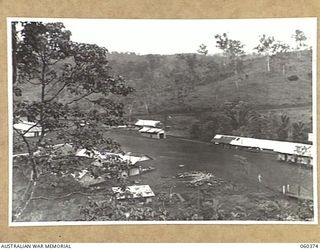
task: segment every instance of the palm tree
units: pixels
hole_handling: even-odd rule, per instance
[[[293,141],[300,142],[304,142],[305,140],[306,135],[305,134],[305,124],[303,122],[299,121],[300,122],[294,123],[292,125],[293,130],[292,133],[292,137]]]
[[[286,114],[282,114],[280,120],[281,118],[281,122],[277,132],[278,136],[279,141],[280,140],[284,140],[288,139],[288,134],[290,119]]]

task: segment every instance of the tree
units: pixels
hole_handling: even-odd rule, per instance
[[[270,121],[267,117],[263,115],[256,111],[254,111],[250,113],[247,128],[248,132],[249,132],[247,136],[255,138],[265,139],[269,139],[270,134],[272,134],[272,132],[270,130],[270,126],[268,126]]]
[[[12,76],[13,86],[15,86],[17,75],[17,64],[16,60],[17,44],[17,39],[16,22],[12,22],[11,25],[11,34],[12,52],[11,57],[12,55]],[[13,91],[15,93],[16,93],[14,88]]]
[[[306,141],[307,139],[307,133],[305,131],[305,124],[303,122],[299,121],[292,124],[292,139],[293,141],[302,143]]]
[[[149,115],[151,103],[152,104],[156,102],[156,97],[159,91],[157,91],[159,87],[154,77],[154,72],[157,67],[159,64],[159,57],[155,55],[147,55],[146,58],[146,62],[147,64],[144,70],[143,77],[140,82],[140,83],[143,87],[144,88],[140,88],[140,92],[141,96],[140,99],[147,113],[148,113]]]
[[[126,106],[127,106],[128,112],[128,122],[131,123],[132,121],[132,115],[134,108],[136,105],[136,99],[135,97],[131,95],[130,99],[129,97],[128,99],[129,99]]]
[[[254,48],[259,54],[263,54],[266,58],[267,66],[266,65],[267,72],[270,72],[270,57],[272,54],[273,46],[275,41],[274,37],[268,36],[267,37],[264,33],[260,38],[259,40],[260,44],[256,47]]]
[[[208,54],[208,50],[206,45],[205,44],[201,44],[199,47],[199,49],[197,51],[199,54],[204,55],[204,56]]]
[[[283,114],[282,114],[280,119],[281,121],[280,125],[277,131],[278,139],[283,141],[288,139],[288,135],[290,122],[290,118],[287,115]]]
[[[286,60],[285,56],[288,51],[290,50],[290,46],[287,44],[280,41],[278,41],[273,44],[271,49],[273,50],[271,52],[272,58],[278,58],[280,62],[280,64],[282,68],[282,74],[285,75],[286,71]]]
[[[305,42],[307,39],[307,38],[304,33],[303,31],[299,30],[295,30],[295,32],[293,36],[292,36],[295,40],[296,44],[297,56],[299,57],[301,56],[301,52],[300,51],[304,48],[306,48],[307,44],[306,46]]]
[[[236,130],[243,126],[247,125],[249,118],[249,116],[252,110],[252,105],[247,102],[239,100],[236,100],[232,102],[227,102],[223,104],[222,108],[225,115],[231,119],[232,129]]]
[[[139,108],[148,114],[153,111],[158,107],[159,103],[159,96],[161,93],[163,86],[161,83],[161,78],[158,72],[161,65],[161,57],[158,55],[147,55],[143,56],[125,55],[129,58],[124,58],[127,60],[126,64],[122,65],[123,69],[121,70],[133,84],[135,87],[135,93],[133,97],[136,110]],[[129,111],[133,112],[133,107],[132,102],[129,106]]]
[[[242,62],[241,58],[245,55],[245,53],[243,49],[244,45],[238,40],[235,40],[229,39],[226,33],[224,33],[221,35],[219,34],[215,35],[216,43],[216,47],[217,47],[222,50],[225,57],[225,65],[230,67],[234,73],[235,77],[235,84],[238,89],[238,83],[239,73],[242,69]]]
[[[167,77],[169,82],[168,86],[168,90],[173,94],[174,99],[180,107],[186,108],[186,99],[189,95],[194,89],[196,84],[199,80],[199,78],[196,71],[197,59],[195,54],[176,54],[175,57],[175,64],[173,68],[168,72]]]
[[[120,151],[119,145],[112,140],[104,138],[100,130],[101,124],[114,125],[123,123],[123,105],[112,100],[110,96],[126,96],[132,92],[132,88],[128,87],[122,77],[111,74],[111,68],[107,59],[107,49],[95,45],[71,42],[71,32],[65,29],[63,23],[21,22],[22,28],[19,32],[19,40],[13,40],[13,46],[16,50],[13,56],[17,59],[13,61],[13,68],[17,67],[17,80],[12,83],[15,95],[13,101],[13,117],[14,123],[19,123],[22,119],[26,119],[34,124],[26,132],[14,128],[15,133],[23,142],[28,154],[27,159],[31,167],[31,176],[26,193],[15,212],[14,217],[19,217],[32,197],[36,185],[40,179],[55,172],[56,167],[60,171],[68,172],[67,169],[61,169],[61,164],[54,163],[62,159],[53,153],[54,141],[73,144],[74,149],[84,148],[91,150],[100,146],[109,151]],[[40,137],[35,138],[27,138],[27,134],[33,127],[41,127]],[[81,104],[88,103],[89,109],[82,109]],[[63,168],[71,168],[73,164],[64,164]],[[37,157],[41,148],[41,157]]]
[[[200,121],[195,122],[190,128],[190,134],[192,137],[201,139],[206,141],[211,140],[214,135],[219,134],[230,134],[235,132],[235,134],[239,133],[241,134],[240,130],[242,130],[247,126],[249,117],[252,110],[251,104],[240,100],[236,100],[233,102],[227,102],[220,106],[216,108],[215,107],[210,115],[206,113],[202,116],[200,116]]]

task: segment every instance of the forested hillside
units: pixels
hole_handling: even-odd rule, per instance
[[[255,56],[247,56],[243,58],[240,72],[237,77],[233,73],[232,69],[225,66],[222,56],[208,56],[193,54],[185,54],[164,56],[160,55],[146,55],[142,56],[133,54],[113,53],[109,54],[110,63],[115,73],[123,75],[130,85],[136,89],[135,95],[128,104],[134,113],[149,113],[200,111],[207,110],[218,104],[239,98],[262,108],[311,104],[311,51],[304,51],[300,58],[293,52],[274,56],[271,60],[271,70],[267,73],[265,57]]]
[[[123,76],[135,90],[131,97],[124,100],[126,104],[126,115],[130,121],[135,117],[141,117],[159,119],[163,121],[170,127],[172,134],[177,135],[189,136],[209,141],[217,133],[223,133],[272,139],[289,140],[307,142],[307,133],[312,131],[311,109],[312,105],[312,71],[311,50],[305,50],[298,54],[296,52],[278,53],[270,58],[270,67],[268,72],[266,56],[254,55],[243,56],[238,63],[237,73],[230,65],[226,64],[223,56],[217,55],[212,56],[195,54],[161,55],[137,55],[133,53],[109,53],[109,60],[114,72]],[[240,113],[244,116],[239,118]]]
[[[185,136],[209,141],[217,133],[222,133],[271,139],[277,139],[307,142],[307,133],[312,131],[312,71],[311,50],[306,50],[297,54],[296,52],[278,53],[270,58],[270,70],[268,72],[266,56],[256,55],[247,55],[242,57],[237,66],[237,73],[234,72],[234,68],[225,62],[225,57],[221,55],[179,54],[175,55],[137,55],[133,53],[108,53],[110,70],[113,75],[120,75],[135,91],[128,96],[115,99],[110,97],[116,103],[124,103],[125,119],[132,122],[139,117],[158,119],[164,122],[171,134]],[[41,93],[36,86],[24,85],[24,98],[31,100]],[[90,102],[83,100],[76,105],[82,110],[96,109]],[[72,60],[67,59],[56,66],[57,72],[68,64],[73,64]],[[60,98],[68,99],[69,92],[62,92]],[[243,117],[238,117],[239,108]],[[285,125],[281,123],[289,118]],[[55,88],[49,91],[55,92]]]

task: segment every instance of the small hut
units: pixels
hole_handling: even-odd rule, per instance
[[[18,130],[20,134],[21,133],[24,134],[25,137],[36,137],[41,136],[42,131],[42,127],[34,122],[20,121],[20,122],[13,125],[14,129]]]
[[[164,139],[166,138],[166,132],[162,129],[158,128],[154,128],[144,127],[139,130],[139,131],[141,134],[142,135],[149,138]]]

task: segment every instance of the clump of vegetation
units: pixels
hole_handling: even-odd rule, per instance
[[[307,136],[311,131],[311,123],[305,125],[303,122],[293,123],[290,122],[290,118],[285,114],[278,116],[270,114],[263,114],[255,110],[252,104],[240,100],[236,100],[232,102],[227,102],[220,106],[214,108],[211,113],[208,112],[201,116],[200,116],[199,120],[190,126],[190,135],[194,138],[209,141],[217,134],[222,134],[233,135],[256,138],[286,141],[302,142],[307,143],[308,141]]]
[[[130,221],[151,220],[160,221],[181,220],[185,221],[192,220],[245,220],[280,221],[308,221],[313,219],[313,205],[312,201],[305,200],[298,200],[270,194],[252,193],[247,193],[245,189],[241,188],[235,192],[230,192],[230,186],[232,184],[214,177],[198,186],[188,186],[186,190],[181,194],[187,199],[184,202],[178,199],[170,193],[163,192],[156,194],[151,203],[146,204],[137,199],[116,200],[112,193],[104,192],[104,199],[92,197],[81,207],[81,220],[99,221],[120,220]]]
[[[24,120],[34,124],[25,132],[14,127],[14,144],[16,149],[23,145],[27,153],[26,159],[31,172],[28,186],[24,195],[14,205],[13,217],[16,221],[25,210],[39,184],[45,179],[50,180],[46,176],[71,172],[78,166],[75,162],[67,157],[62,158],[54,154],[54,146],[57,141],[71,144],[75,150],[82,148],[90,150],[101,145],[110,151],[119,151],[119,145],[111,140],[104,138],[100,129],[102,124],[106,125],[123,124],[123,105],[112,100],[110,96],[126,96],[134,90],[127,85],[122,77],[111,73],[109,63],[107,59],[107,49],[93,44],[76,43],[71,40],[71,32],[61,23],[19,22],[21,29],[17,30],[17,23],[13,22],[12,27],[13,49],[12,53],[14,106],[13,104],[13,122],[18,123]],[[28,137],[27,132],[38,126],[41,130],[39,137],[33,138]],[[90,103],[89,109],[80,108],[83,102]],[[32,88],[32,97],[28,95],[28,89]],[[82,121],[90,121],[84,127]],[[41,148],[41,156],[36,156]],[[54,138],[47,138],[48,133]]]
[[[290,81],[295,81],[299,80],[299,77],[296,75],[290,75],[292,76],[288,76],[287,79]]]

